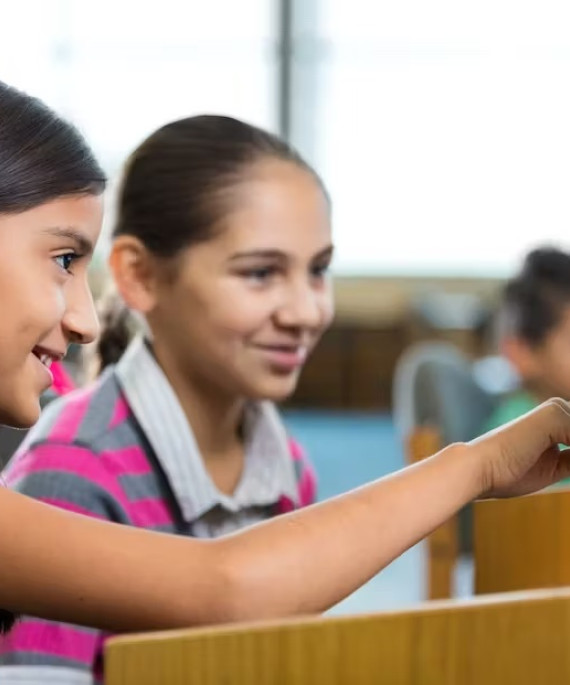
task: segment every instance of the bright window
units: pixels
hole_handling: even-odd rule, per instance
[[[473,4],[445,0],[401,0],[394,2],[319,0],[317,140],[314,144],[314,159],[328,183],[334,200],[338,271],[345,272],[484,274],[509,272],[528,248],[546,241],[570,248],[570,5],[562,0],[481,0]]]

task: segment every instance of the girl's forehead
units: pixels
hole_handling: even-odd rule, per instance
[[[307,252],[311,253],[321,251],[331,244],[331,229],[330,224],[326,219],[315,221],[296,221],[286,222],[282,216],[276,221],[249,220],[243,215],[233,219],[225,228],[204,244],[205,248],[229,254],[238,252],[251,251],[265,252],[276,251],[287,253]]]
[[[217,244],[228,248],[245,243],[268,243],[273,247],[280,245],[293,247],[300,244],[330,242],[331,232],[330,210],[326,199],[315,183],[305,189],[293,188],[270,188],[268,183],[261,183],[256,193],[253,188],[245,189],[235,203],[233,208],[225,215],[213,237]]]

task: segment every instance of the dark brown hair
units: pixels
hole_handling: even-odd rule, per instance
[[[22,212],[62,196],[85,193],[101,194],[105,187],[105,175],[80,133],[69,123],[61,118],[41,101],[0,82],[0,213],[15,213]]]
[[[526,257],[519,273],[505,285],[499,323],[502,334],[514,335],[532,346],[540,345],[546,337],[560,322],[564,308],[570,304],[570,255],[553,247],[541,247],[530,252]]]
[[[12,613],[6,610],[0,609],[0,636],[9,632],[13,627],[17,619],[17,617]]]

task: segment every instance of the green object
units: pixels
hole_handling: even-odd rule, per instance
[[[487,432],[505,424],[519,417],[538,406],[539,402],[529,393],[525,391],[518,391],[505,399],[496,407],[492,414],[485,423],[482,432]]]

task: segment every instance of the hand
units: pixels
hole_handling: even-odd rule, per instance
[[[570,445],[570,405],[559,397],[547,401],[532,411],[502,427],[471,441],[468,445],[476,448],[482,459],[483,497],[510,497],[528,494],[544,488],[562,479],[570,476],[570,449],[559,449],[558,444]]]

